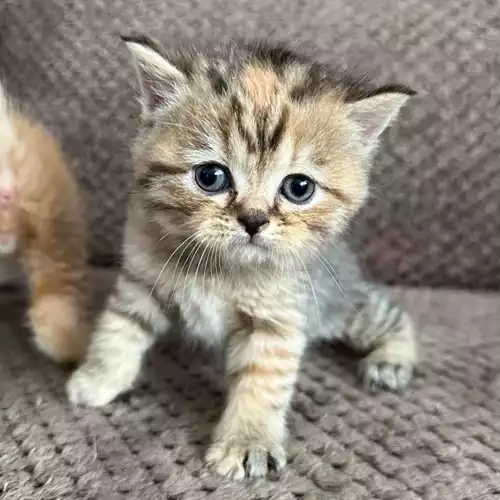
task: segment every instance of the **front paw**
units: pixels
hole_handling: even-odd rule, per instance
[[[129,388],[129,384],[121,378],[117,377],[117,373],[111,374],[108,370],[87,366],[84,364],[73,373],[66,385],[66,389],[70,402],[75,405],[82,405],[96,407],[104,406],[108,404],[120,394]]]
[[[240,480],[246,477],[265,477],[269,472],[278,471],[283,468],[286,463],[286,455],[283,446],[279,443],[270,440],[256,439],[244,439],[243,436],[239,438],[228,438],[220,442],[214,443],[209,449],[206,455],[206,460],[209,466],[212,466],[219,475],[229,477],[235,480]]]

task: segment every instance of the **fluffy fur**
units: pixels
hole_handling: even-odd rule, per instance
[[[134,150],[137,185],[131,199],[124,248],[123,272],[94,333],[86,360],[68,382],[69,399],[76,404],[102,406],[133,385],[146,350],[175,322],[190,336],[224,349],[229,387],[227,402],[206,457],[219,473],[239,479],[245,476],[262,476],[285,465],[286,416],[304,349],[311,341],[339,339],[367,355],[361,365],[361,376],[367,387],[400,390],[409,383],[417,355],[413,327],[408,315],[378,287],[363,280],[341,233],[367,196],[370,162],[379,137],[413,92],[401,86],[373,90],[348,80],[286,50],[259,45],[250,47],[230,45],[209,53],[189,52],[168,54],[154,41],[140,37],[124,39],[133,55],[139,75],[143,122]],[[213,195],[204,191],[197,179],[199,169],[215,163],[228,171],[231,180],[226,189]],[[314,195],[304,203],[291,202],[284,192],[285,180],[298,173],[315,183]]]
[[[20,112],[9,100],[0,83],[0,260],[3,281],[22,278],[23,270],[27,276],[31,293],[29,317],[36,342],[40,349],[57,361],[68,362],[81,360],[86,348],[87,330],[84,301],[85,251],[84,227],[77,186],[56,141],[43,127]]]

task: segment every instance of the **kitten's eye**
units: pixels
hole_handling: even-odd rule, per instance
[[[216,163],[205,163],[195,168],[195,179],[200,188],[207,192],[214,193],[218,193],[227,189],[230,185],[230,176],[227,168]]]
[[[285,179],[281,187],[281,193],[290,201],[297,204],[304,203],[311,199],[315,191],[315,183],[308,177],[301,175],[291,175]]]

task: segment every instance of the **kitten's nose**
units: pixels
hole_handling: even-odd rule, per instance
[[[254,236],[260,229],[263,226],[268,225],[269,221],[268,215],[263,211],[259,210],[257,211],[251,211],[241,214],[237,219],[240,224],[244,227],[246,231],[250,236]]]

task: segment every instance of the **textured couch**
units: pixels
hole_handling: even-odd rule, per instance
[[[145,30],[170,44],[235,37],[264,37],[293,42],[330,64],[355,64],[381,82],[399,80],[420,92],[387,135],[373,174],[373,197],[352,228],[355,244],[372,275],[391,284],[421,325],[423,360],[411,389],[402,395],[363,393],[354,376],[354,359],[327,345],[311,353],[303,368],[290,420],[290,464],[280,478],[237,485],[214,476],[202,466],[202,454],[222,400],[221,378],[206,353],[188,354],[174,343],[161,346],[151,355],[137,390],[101,411],[69,408],[62,387],[67,374],[32,350],[22,323],[23,299],[5,290],[0,296],[0,496],[1,500],[56,499],[263,499],[492,500],[500,497],[500,383],[493,382],[500,367],[500,172],[499,160],[500,100],[500,6],[496,0],[376,0],[0,0],[0,75],[10,91],[61,138],[80,182],[87,206],[93,264],[106,267],[117,261],[130,173],[128,143],[136,125],[137,106],[133,94],[133,73],[117,33]],[[107,270],[95,270],[96,306],[101,305],[112,278]]]

